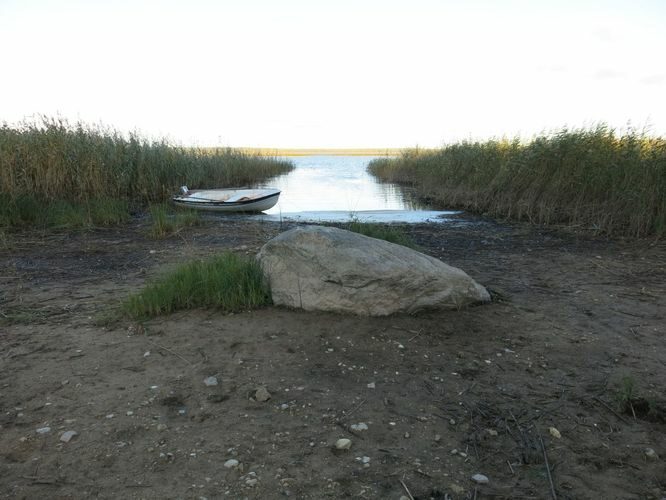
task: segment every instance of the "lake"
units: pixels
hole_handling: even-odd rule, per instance
[[[380,182],[366,171],[368,163],[375,157],[369,156],[303,156],[288,158],[296,167],[290,173],[273,179],[259,187],[274,187],[282,191],[278,204],[258,217],[276,220],[286,219],[317,222],[322,221],[345,222],[353,218],[365,222],[404,222],[408,223],[431,222],[445,222],[448,216],[458,212],[452,211],[437,211],[428,206],[418,202],[409,189],[392,184]]]

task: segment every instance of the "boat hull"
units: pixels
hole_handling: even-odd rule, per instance
[[[186,194],[173,197],[172,200],[177,206],[200,210],[223,212],[259,212],[267,210],[273,207],[278,202],[280,191],[276,189],[257,189],[253,190],[231,189],[223,189],[219,190],[211,190],[193,191]]]

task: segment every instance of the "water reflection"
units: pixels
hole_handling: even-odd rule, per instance
[[[440,220],[456,212],[435,211],[420,203],[405,189],[390,183],[380,183],[366,171],[367,165],[374,157],[344,156],[307,156],[290,158],[296,167],[292,172],[274,179],[260,187],[278,187],[282,192],[278,205],[265,212],[272,219],[295,219],[307,221],[344,221],[354,217],[360,220],[380,222],[418,222]]]

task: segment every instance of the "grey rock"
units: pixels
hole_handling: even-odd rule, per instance
[[[328,227],[307,226],[286,231],[263,246],[257,257],[270,283],[273,302],[280,305],[308,310],[322,310],[374,316],[382,316],[400,312],[409,313],[430,309],[457,309],[468,305],[490,301],[489,293],[460,269],[450,266],[437,259],[405,247],[340,229]]]
[[[356,431],[363,431],[368,430],[368,428],[367,424],[363,423],[358,423],[360,424],[352,424],[350,427],[351,430]]]
[[[271,395],[268,390],[263,386],[259,386],[256,390],[254,394],[254,399],[259,402],[265,402],[271,399]]]
[[[44,427],[36,429],[36,433],[41,434],[46,434],[50,432],[51,430],[51,428],[47,426],[45,427]]]
[[[352,442],[350,439],[345,438],[341,438],[340,440],[339,438],[335,444],[335,448],[339,450],[348,450],[351,448]]]
[[[229,469],[238,467],[239,465],[239,461],[235,459],[229,459],[224,463],[224,467]]]
[[[216,386],[218,385],[218,381],[216,377],[214,376],[210,376],[206,378],[203,381],[204,384],[209,387],[212,386]]]
[[[645,448],[644,453],[645,457],[650,460],[657,460],[660,458],[659,457],[655,450],[651,448]]]
[[[59,440],[65,443],[66,443],[70,442],[73,438],[77,436],[79,434],[75,431],[71,430],[67,431],[66,431],[61,434]]]
[[[474,474],[471,479],[475,482],[479,484],[485,484],[489,483],[489,478],[486,476],[482,474]]]

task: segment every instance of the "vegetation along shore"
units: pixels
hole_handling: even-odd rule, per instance
[[[434,200],[445,208],[460,208],[496,217],[529,221],[540,224],[563,225],[609,235],[638,237],[666,235],[666,139],[651,137],[634,131],[619,135],[607,126],[602,125],[592,129],[565,129],[552,134],[539,136],[528,142],[517,139],[490,140],[485,142],[463,142],[446,146],[437,150],[408,150],[397,157],[376,159],[369,166],[370,172],[385,181],[407,184],[415,187],[420,195]]]
[[[0,127],[0,227],[35,226],[75,226],[116,224],[126,219],[132,209],[142,208],[152,203],[164,202],[184,183],[192,188],[249,185],[289,171],[293,168],[291,162],[261,155],[255,155],[232,149],[185,148],[173,145],[166,140],[149,140],[136,134],[126,136],[112,129],[44,117],[40,120],[25,122],[12,126],[5,124]]]

